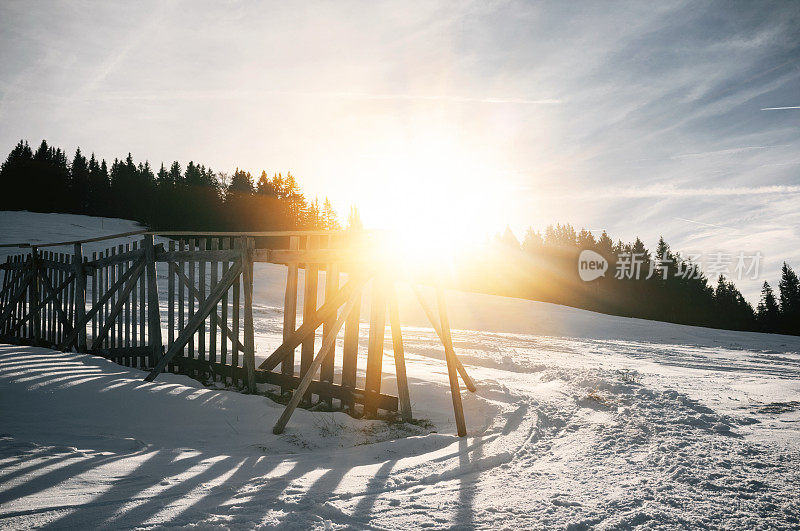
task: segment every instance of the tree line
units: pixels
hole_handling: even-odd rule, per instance
[[[110,167],[104,159],[98,160],[93,153],[88,157],[78,148],[70,161],[63,149],[49,146],[44,139],[36,150],[32,150],[27,141],[22,140],[13,149],[0,167],[0,209],[68,213],[121,218],[138,221],[153,229],[257,231],[304,229],[339,229],[340,225],[330,201],[326,198],[321,205],[317,199],[307,200],[292,173],[268,175],[264,170],[256,180],[249,172],[238,169],[231,175],[191,162],[184,168],[176,161],[155,171],[148,161],[135,163],[130,153],[123,159],[114,159]]]
[[[638,237],[632,242],[614,241],[604,230],[597,238],[587,229],[576,230],[570,224],[549,226],[542,232],[528,230],[521,243],[509,229],[493,241],[494,253],[484,253],[482,257],[459,272],[458,282],[474,290],[568,305],[609,314],[725,329],[782,333],[800,335],[800,283],[797,275],[787,263],[783,264],[776,294],[768,282],[764,282],[760,302],[754,309],[729,278],[720,273],[712,283],[697,263],[673,250],[661,237],[654,252],[650,251]],[[609,264],[605,275],[588,282],[581,280],[578,273],[579,252],[589,249],[601,254]],[[627,261],[634,255],[638,257],[641,275],[637,278],[618,274],[620,257]]]
[[[674,252],[662,237],[652,254],[638,237],[633,243],[614,242],[605,231],[597,238],[588,230],[560,224],[547,227],[543,233],[529,229],[520,243],[509,229],[493,243],[494,252],[477,253],[472,259],[459,264],[456,280],[462,288],[567,305],[610,314],[727,329],[800,334],[800,281],[790,265],[783,263],[777,295],[767,281],[763,285],[760,302],[754,310],[731,281],[721,274],[713,285],[695,262]],[[79,148],[70,161],[64,150],[50,146],[43,140],[34,152],[26,141],[19,141],[0,167],[0,209],[59,212],[132,219],[155,229],[256,231],[341,228],[329,199],[308,201],[291,173],[269,175],[264,170],[256,180],[249,172],[238,169],[231,175],[191,162],[184,168],[176,161],[155,171],[148,161],[136,163],[129,152],[125,160],[115,159],[110,166],[92,154],[87,158]],[[606,275],[588,283],[579,279],[577,265],[579,252],[588,248],[602,255],[609,263]],[[619,257],[635,255],[640,258],[639,268],[648,278],[616,278]],[[352,208],[348,225],[360,226],[357,212]],[[658,265],[658,274],[648,275]]]

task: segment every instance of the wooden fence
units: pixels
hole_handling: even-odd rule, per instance
[[[65,243],[30,245],[30,252],[10,257],[0,267],[0,341],[92,353],[124,365],[151,371],[145,380],[152,381],[162,371],[182,373],[205,382],[216,381],[254,392],[258,383],[272,384],[289,405],[273,431],[280,433],[297,405],[321,404],[357,415],[376,415],[381,410],[412,419],[397,301],[393,280],[360,259],[345,234],[320,231],[255,233],[158,233],[172,238],[156,245],[153,232],[128,233],[141,239],[84,256],[82,243],[105,238],[72,242],[73,254],[57,253],[43,249]],[[256,366],[253,315],[253,262],[287,265],[283,318],[283,344]],[[453,350],[442,289],[438,291],[439,319],[418,291],[420,301],[444,345],[459,435],[466,434],[457,374],[472,392],[475,388]],[[359,379],[359,328],[362,293],[368,281],[372,283],[365,379]],[[387,309],[391,331],[398,390],[397,397],[381,391]],[[343,328],[342,355],[336,353],[336,337]],[[322,343],[315,357],[316,330],[322,327]],[[299,302],[303,313],[299,327],[296,320]],[[302,293],[298,290],[301,269],[304,277]]]

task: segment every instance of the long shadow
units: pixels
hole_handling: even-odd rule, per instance
[[[474,514],[474,500],[477,487],[476,477],[477,479],[480,473],[473,472],[459,475],[459,498],[458,505],[455,517],[455,528],[461,528],[470,529],[475,527]],[[460,452],[459,457],[459,466],[463,469],[471,469],[472,463],[480,459],[483,454],[483,445],[475,445],[471,458],[467,441],[461,438],[459,441]]]

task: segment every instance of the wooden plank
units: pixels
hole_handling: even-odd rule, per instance
[[[372,297],[370,307],[370,321],[369,338],[366,373],[365,390],[379,394],[381,386],[382,364],[384,350],[386,309],[387,305],[386,298],[387,286],[385,278],[376,278],[372,282]],[[365,413],[369,415],[375,415],[378,409],[372,404],[366,404]]]
[[[201,249],[195,250],[173,250],[163,251],[156,254],[156,262],[183,261],[192,261],[196,262],[207,261],[231,261],[239,258],[240,254],[237,250]],[[200,241],[205,241],[205,238]]]
[[[177,266],[174,262],[168,262],[168,314],[167,318],[168,324],[168,339],[167,346],[169,347],[174,341],[174,335],[175,329],[174,325],[175,321],[175,278],[177,274],[176,270]],[[170,239],[168,245],[171,252],[175,249],[175,241]]]
[[[198,265],[198,286],[200,293],[200,301],[205,300],[206,292],[206,258],[202,258],[197,261]],[[197,339],[198,359],[206,361],[206,326],[205,320],[200,323],[198,330]],[[200,238],[198,242],[198,247],[200,251],[205,252],[207,240],[206,238]]]
[[[254,261],[281,264],[289,264],[296,263],[303,264],[307,267],[312,264],[318,266],[333,262],[340,263],[355,263],[364,262],[367,258],[344,249],[327,249],[308,248],[304,249],[257,249],[255,254]]]
[[[237,341],[233,343],[232,364],[235,368],[240,366],[239,353],[241,349],[238,342],[240,323],[240,281],[238,277],[232,287],[232,294],[233,298],[232,305],[232,329],[237,338]],[[239,249],[239,240],[232,240],[233,246],[235,249]],[[240,385],[242,381],[234,381],[234,385]]]
[[[242,268],[241,261],[237,261],[228,272],[220,281],[217,286],[200,306],[198,310],[189,320],[186,327],[181,332],[176,339],[175,342],[159,360],[152,371],[145,379],[145,381],[153,381],[169,362],[186,344],[190,337],[205,318],[212,310],[216,302],[221,298],[223,291],[227,289],[234,280],[237,280]]]
[[[116,281],[117,273],[118,270],[116,266],[117,262],[112,265],[108,265],[108,269],[110,278],[109,282],[113,285]],[[109,300],[109,304],[106,313],[106,320],[107,322],[110,318],[111,309],[116,305],[118,293],[113,292],[113,297]],[[113,331],[113,322],[111,328],[112,333],[108,337],[107,345],[112,348],[118,347],[117,343],[116,343]],[[116,248],[112,247],[111,249],[111,256],[116,256]]]
[[[138,282],[138,290],[139,314],[138,319],[139,329],[140,345],[148,345],[147,326],[147,302],[146,273],[139,276]],[[138,243],[142,259],[145,257],[144,243],[144,239]]]
[[[96,272],[92,276],[91,305],[92,307],[96,305],[98,296],[98,283],[99,281],[98,276],[99,276]],[[96,315],[91,319],[92,325],[92,347],[94,347],[94,339],[97,335],[98,325],[97,317]],[[97,252],[92,252],[92,260],[96,259],[97,255]],[[85,315],[85,309],[84,312]]]
[[[303,301],[303,323],[313,320],[317,312],[318,292],[318,265],[314,264],[305,264],[304,292]],[[316,334],[313,333],[306,336],[301,345],[300,376],[302,379],[308,370],[314,358],[315,342]],[[306,244],[308,249],[319,247],[318,237],[309,237]],[[310,394],[304,398],[311,401]]]
[[[229,330],[227,322],[228,312],[228,289],[223,294],[221,301],[221,316],[219,320],[220,327],[227,333],[221,335],[220,354],[220,362],[223,366],[227,364],[228,338],[238,341]],[[223,250],[227,250],[229,246],[228,238],[223,238],[220,245]],[[229,268],[229,265],[228,261],[223,261],[221,274],[224,276]]]
[[[217,362],[217,351],[218,303],[209,316],[209,337],[208,360],[215,363]],[[218,275],[218,262],[212,260],[209,264],[210,272],[210,289],[213,290],[217,283]],[[219,244],[218,239],[214,238],[210,240],[210,248],[211,252],[218,250]],[[215,375],[212,374],[212,378],[216,379]]]
[[[141,337],[141,342],[138,332],[138,310],[140,302],[138,297],[139,287],[141,276],[137,280],[137,284],[132,291],[130,296],[131,306],[131,338],[132,346],[146,345],[143,337]],[[133,250],[138,250],[138,242],[133,242],[132,245]],[[140,365],[141,366],[145,366],[141,364],[145,360],[140,360]]]
[[[124,347],[131,347],[131,302],[132,296],[135,292],[136,284],[130,295],[126,298],[124,310]],[[130,262],[126,262],[122,263],[123,271],[127,270],[130,266]],[[125,251],[126,253],[130,252],[130,243],[125,244]]]
[[[186,303],[184,293],[184,286],[183,282],[179,282],[178,289],[178,331],[183,329],[185,325],[186,313]],[[177,272],[185,276],[185,263],[181,261],[177,265]],[[178,243],[179,250],[184,250],[186,245],[185,240],[180,240]]]
[[[94,259],[86,264],[93,268],[97,268],[111,266],[115,266],[123,262],[132,262],[141,258],[144,253],[144,249],[127,249],[113,254],[109,256],[102,256],[99,258],[92,258]]]
[[[39,270],[39,266],[38,262],[39,256],[39,250],[35,247],[31,247],[32,259],[31,266],[37,273],[31,281],[31,289],[29,290],[30,304],[30,311],[34,313],[32,335],[33,339],[37,342],[41,340],[41,315],[39,307],[40,293],[41,289],[40,282],[41,275],[38,274]]]
[[[437,286],[437,299],[440,317],[440,323],[443,334],[442,340],[445,345],[445,350],[451,393],[458,436],[462,437],[466,436],[466,426],[460,392],[458,376],[456,365],[456,357],[452,346],[452,342],[444,292],[442,288]]]
[[[336,313],[339,307],[346,303],[353,291],[360,289],[369,277],[367,276],[359,276],[351,279],[342,287],[330,301],[324,303],[315,314],[312,319],[304,323],[292,334],[263,362],[259,366],[260,369],[271,370],[284,360],[286,356],[294,350],[309,334],[313,334],[318,327],[326,320],[331,313]]]
[[[290,263],[288,267],[284,306],[283,341],[286,342],[295,331],[296,327],[297,296],[298,278],[298,267],[297,263]],[[295,354],[294,348],[287,352],[285,359],[281,364],[281,373],[287,376],[294,376]],[[290,249],[296,250],[299,249],[299,237],[291,236],[289,243]],[[282,394],[291,391],[287,388],[281,388]]]
[[[124,347],[124,313],[121,312],[117,319],[117,347]],[[120,277],[125,273],[125,262],[119,262],[117,265],[117,273]],[[124,244],[118,244],[118,254],[124,253]],[[124,303],[123,308],[124,310]]]
[[[146,235],[144,239],[144,247],[147,273],[148,311],[148,341],[149,345],[152,349],[152,354],[150,358],[151,366],[155,365],[163,350],[158,290],[153,235]]]
[[[339,285],[339,275],[337,263],[329,263],[326,268],[325,277],[325,301],[330,300],[338,289]],[[333,382],[334,374],[336,345],[334,344],[331,348],[331,353],[324,359],[320,368],[320,381],[327,382]],[[323,324],[323,338],[335,323],[335,318],[329,318]],[[325,400],[332,407],[332,402],[331,397],[321,397],[320,398]]]
[[[242,259],[241,257],[242,280],[244,295],[244,364],[246,372],[246,383],[250,393],[255,393],[256,389],[255,372],[255,361],[254,328],[252,308],[253,284],[253,268],[252,253],[254,246],[254,240],[251,238],[243,238],[241,242]]]
[[[360,316],[361,300],[363,293],[359,290],[358,298],[353,310],[346,321],[344,334],[342,364],[341,383],[344,388],[356,388],[356,382],[360,327]],[[343,407],[353,408],[354,403],[342,403]]]
[[[72,274],[55,289],[51,285],[46,272],[39,271],[39,274],[43,280],[40,285],[47,291],[42,294],[34,310],[41,310],[47,307],[51,306],[61,312],[61,319],[67,326],[71,326],[65,313],[63,313],[59,299],[65,289],[74,279],[74,274]],[[37,315],[37,311],[31,311],[18,320],[8,329],[8,333],[12,334]],[[55,330],[54,326],[48,322],[46,327],[50,330]],[[54,301],[59,303],[54,305]]]
[[[407,379],[400,317],[396,290],[396,286],[392,284],[389,289],[388,296],[388,303],[389,315],[392,337],[394,357],[401,419],[405,421],[411,421],[412,415],[410,397]]]
[[[436,317],[426,301],[419,287],[415,285],[413,288],[420,304],[432,327],[436,332],[443,344],[445,349],[450,349],[452,358],[455,360],[457,370],[469,391],[476,392],[476,387],[473,381],[469,376],[455,352],[451,342],[446,342],[439,321]]]
[[[291,416],[308,389],[315,373],[319,369],[326,357],[331,356],[333,351],[332,349],[335,344],[337,336],[345,321],[352,310],[359,295],[358,293],[353,293],[345,305],[341,313],[326,335],[323,338],[321,348],[309,367],[291,398],[285,409],[273,428],[273,433],[278,434],[282,433]]]
[[[196,334],[194,331],[189,338],[187,345],[187,351],[185,355],[190,358],[196,358],[195,339]],[[189,277],[194,290],[196,279],[196,270],[194,261],[188,261]],[[187,322],[192,320],[195,312],[195,305],[194,300],[189,296],[188,314],[188,318]],[[190,250],[195,250],[196,246],[196,240],[191,238],[188,242],[188,246]],[[196,376],[197,373],[193,370],[187,374],[191,376]]]

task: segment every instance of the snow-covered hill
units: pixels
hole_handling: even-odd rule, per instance
[[[800,338],[730,332],[608,316],[549,304],[464,293],[448,293],[456,347],[479,390],[464,396],[469,438],[456,439],[442,349],[406,288],[400,291],[414,416],[432,424],[411,427],[351,419],[344,414],[297,411],[283,436],[270,434],[281,407],[266,398],[207,388],[184,376],[162,375],[152,385],[141,382],[144,374],[88,355],[0,345],[0,526],[67,528],[195,527],[208,528],[297,527],[421,527],[545,528],[798,527],[800,519],[796,490],[800,482]],[[0,242],[37,239],[49,241],[135,230],[131,222],[75,216],[0,212]],[[259,357],[279,344],[283,268],[259,263],[256,272],[256,322]],[[384,366],[391,391],[393,367],[388,355]]]

